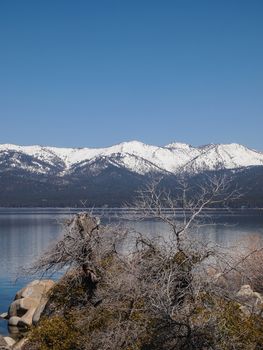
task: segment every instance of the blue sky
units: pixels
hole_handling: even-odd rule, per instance
[[[95,0],[47,0],[43,1],[29,0],[2,0],[0,7],[0,143],[35,144],[76,147],[98,147],[135,139],[148,143],[162,145],[175,141],[182,141],[196,145],[210,143],[237,142],[263,151],[263,0],[257,0],[131,0]]]

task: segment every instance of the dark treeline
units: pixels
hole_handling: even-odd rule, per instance
[[[125,203],[133,201],[136,196],[138,190],[142,188],[154,178],[160,180],[160,186],[172,193],[176,193],[178,185],[178,177],[173,175],[161,175],[151,174],[147,176],[139,175],[120,168],[112,166],[105,169],[97,176],[82,175],[59,178],[55,176],[45,175],[33,175],[26,172],[11,171],[0,174],[0,207],[94,207],[92,206],[100,207],[106,206],[113,207],[120,207]],[[209,174],[209,176],[217,174],[225,175],[230,183],[229,190],[238,189],[241,196],[226,204],[235,208],[245,207],[246,208],[259,208],[263,207],[263,167],[252,167],[244,170],[236,171],[219,171]],[[200,184],[205,181],[208,174],[205,173],[186,177],[189,189],[192,193],[196,193]]]

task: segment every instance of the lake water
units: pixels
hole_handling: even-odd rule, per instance
[[[77,210],[67,209],[11,209],[0,209],[0,313],[5,312],[13,299],[17,291],[23,287],[27,282],[35,278],[35,275],[17,279],[17,277],[21,277],[21,268],[28,266],[44,251],[48,248],[50,244],[58,238],[62,231],[62,224],[65,219],[72,215]],[[198,235],[200,239],[209,240],[216,242],[221,245],[230,246],[244,238],[258,236],[263,238],[263,212],[236,211],[229,216],[229,214],[219,212],[217,216],[216,225],[204,226],[199,229]],[[154,235],[160,234],[164,229],[163,223],[153,221],[145,221],[137,223],[129,223],[142,232],[150,233]],[[7,334],[6,321],[0,320],[0,334]],[[113,218],[116,211],[113,210],[110,214]],[[227,226],[221,224],[227,222]]]

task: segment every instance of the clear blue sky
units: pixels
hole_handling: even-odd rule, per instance
[[[136,139],[148,143],[163,145],[175,140],[187,142],[195,145],[213,142],[238,142],[263,151],[263,0],[257,0],[103,0],[1,0],[0,8],[0,143],[35,144],[62,146],[91,147],[106,146],[126,140]]]

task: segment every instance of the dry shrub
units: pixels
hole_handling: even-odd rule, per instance
[[[242,271],[243,280],[243,284],[249,284],[254,291],[261,293],[263,293],[263,241],[262,237],[258,236],[250,236],[247,240],[242,242],[242,244],[246,249],[246,253],[244,254],[246,258],[241,262],[240,267]]]
[[[69,222],[65,235],[35,266],[37,271],[52,271],[69,265],[71,272],[61,280],[54,289],[50,300],[48,314],[51,318],[42,321],[38,327],[31,332],[30,343],[33,349],[75,350],[80,348],[84,350],[256,350],[263,349],[263,320],[256,314],[245,315],[242,311],[235,293],[247,278],[258,291],[263,288],[260,274],[263,256],[258,248],[252,253],[247,251],[238,257],[230,257],[217,246],[195,241],[186,234],[204,207],[209,204],[216,205],[222,197],[222,192],[226,187],[226,181],[213,179],[207,188],[202,185],[197,198],[186,200],[188,187],[183,187],[183,207],[186,211],[184,217],[177,217],[178,202],[162,191],[158,193],[154,187],[150,187],[142,193],[137,207],[146,218],[152,217],[163,221],[169,226],[170,240],[165,242],[157,242],[138,233],[134,235],[129,231],[99,225],[97,220],[88,214],[79,214]],[[127,232],[133,249],[124,255],[118,249],[119,243],[127,239]],[[208,272],[208,268],[217,272],[220,266],[220,280]],[[168,215],[164,209],[164,204],[170,206],[172,214]],[[227,281],[227,277],[232,279],[232,285]]]

